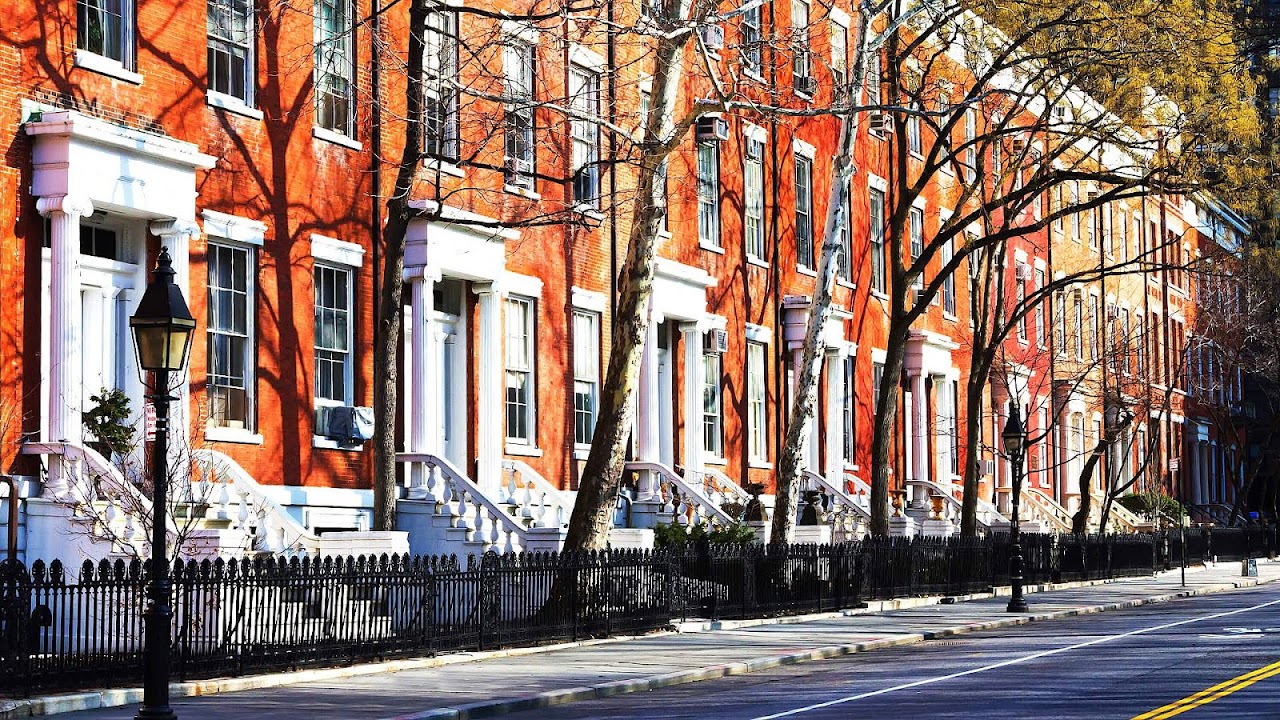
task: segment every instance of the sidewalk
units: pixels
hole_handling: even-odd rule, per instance
[[[682,624],[678,631],[645,636],[485,653],[467,653],[442,657],[173,685],[174,707],[184,720],[232,718],[306,718],[312,720],[471,718],[747,673],[779,666],[918,642],[945,636],[1224,591],[1280,580],[1280,562],[1259,561],[1257,578],[1241,578],[1239,562],[1188,571],[1185,590],[1177,570],[1156,577],[1044,588],[1030,596],[1032,613],[1012,616],[1005,612],[1007,588],[955,602],[937,597],[893,602],[903,609],[880,608],[776,619]],[[0,719],[66,713],[63,720],[100,720],[132,717],[141,690],[124,689],[0,702]]]

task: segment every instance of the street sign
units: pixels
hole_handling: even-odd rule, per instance
[[[144,428],[145,440],[148,442],[154,442],[156,438],[156,418],[154,405],[146,404],[144,407]]]

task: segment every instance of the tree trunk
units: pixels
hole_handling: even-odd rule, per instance
[[[875,420],[871,456],[872,477],[870,507],[871,520],[870,527],[871,534],[886,537],[889,533],[889,505],[888,494],[892,463],[890,455],[892,439],[895,435],[899,382],[904,364],[906,332],[891,325],[891,331],[886,344],[886,356],[882,376],[881,386],[876,390],[878,398],[878,409]]]
[[[980,383],[974,379],[980,376],[972,370],[967,386],[966,409],[966,466],[964,475],[960,530],[961,536],[976,536],[977,532],[976,511],[980,476],[978,465],[983,414],[983,395],[982,390],[986,382],[986,376],[982,374]]]
[[[839,228],[849,189],[850,179],[855,170],[852,159],[852,145],[857,125],[846,116],[842,119],[840,147],[837,153],[819,264],[819,279],[808,309],[807,325],[800,368],[795,379],[796,387],[784,444],[779,454],[775,505],[773,513],[771,537],[774,542],[791,542],[795,526],[800,475],[804,464],[804,451],[816,414],[818,384],[825,357],[825,326],[832,313],[832,299],[837,277],[839,257],[842,251]]]
[[[654,62],[653,99],[645,134],[646,151],[639,169],[638,187],[626,258],[619,281],[620,296],[613,325],[610,354],[598,418],[574,507],[570,518],[564,550],[604,549],[607,543],[636,409],[636,390],[645,341],[652,315],[651,306],[657,237],[665,210],[663,194],[655,182],[658,170],[670,149],[657,150],[672,132],[671,120],[682,74],[683,54],[688,32],[662,37],[658,42]],[[667,17],[687,18],[689,0],[673,0],[666,5],[677,11]]]
[[[406,81],[405,145],[402,151],[393,191],[387,202],[387,216],[384,240],[381,290],[375,327],[373,396],[375,411],[373,529],[378,530],[394,530],[397,494],[396,435],[398,377],[397,370],[402,310],[402,295],[405,245],[408,225],[412,215],[409,199],[420,160],[422,103],[423,41],[429,11],[425,0],[412,0],[409,9],[409,43]]]
[[[1088,517],[1091,510],[1091,503],[1090,484],[1092,476],[1101,457],[1106,448],[1106,442],[1104,438],[1097,444],[1087,460],[1078,478],[1078,488],[1081,500],[1081,504],[1079,509],[1072,519],[1072,532],[1078,534],[1088,532]]]

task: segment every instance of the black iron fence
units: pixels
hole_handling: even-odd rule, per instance
[[[173,675],[190,679],[455,651],[492,649],[661,629],[680,619],[760,617],[856,607],[870,600],[980,592],[1008,583],[1009,551],[1007,536],[983,538],[874,539],[828,545],[702,545],[670,550],[487,556],[460,561],[454,557],[299,558],[177,563],[173,569]],[[137,683],[141,672],[147,564],[120,561],[70,568],[54,563],[0,563],[0,695],[28,693],[32,690]],[[1190,562],[1239,550],[1259,556],[1275,548],[1275,532],[1239,535],[1189,532],[1184,549],[1179,535],[1023,536],[1024,575],[1028,583],[1148,574],[1187,555]]]

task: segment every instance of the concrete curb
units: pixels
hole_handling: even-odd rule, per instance
[[[1107,611],[1232,590],[1280,580],[1253,578],[1141,599],[972,624],[854,644],[827,646],[782,656],[774,656],[653,676],[550,691],[531,696],[497,701],[484,701],[399,716],[394,720],[458,719],[488,716],[749,673],[785,665],[820,660],[962,634],[1058,618]],[[780,624],[790,624],[1006,596],[1010,590],[1002,587],[991,593],[875,601],[866,608],[773,618],[725,621],[678,623],[672,631],[491,651],[460,653],[430,658],[416,658],[249,676],[174,683],[169,686],[172,698],[193,697],[413,670],[630,641],[638,637],[653,637],[676,633],[710,632]],[[106,708],[141,703],[142,688],[117,688],[60,694],[21,700],[0,700],[0,720],[45,716],[85,710]],[[1027,586],[1028,594],[1125,582],[1126,578]],[[1188,573],[1204,570],[1188,568]]]

